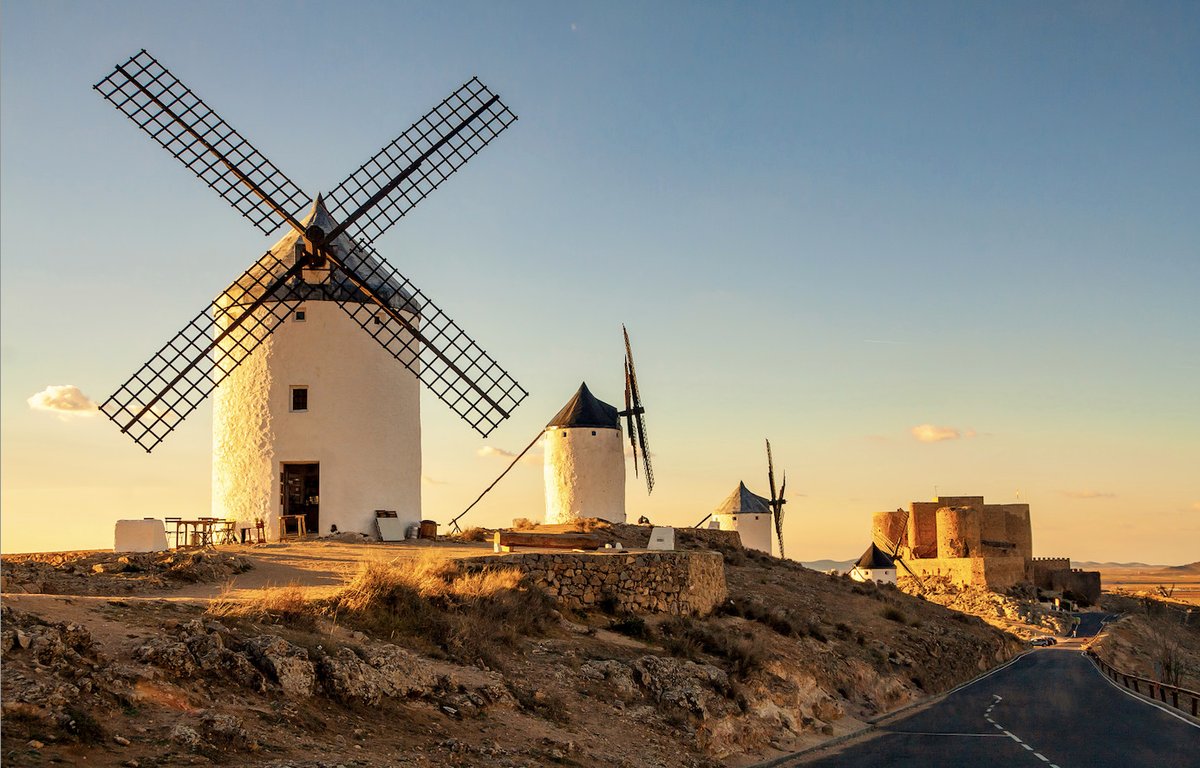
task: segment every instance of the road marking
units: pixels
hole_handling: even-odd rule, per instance
[[[1093,659],[1089,658],[1086,653],[1081,651],[1081,654],[1087,657],[1092,667],[1103,680],[1121,692],[1140,702],[1150,705],[1192,727],[1200,729],[1200,723],[1193,722],[1177,712],[1166,706],[1154,701],[1140,696],[1119,685],[1102,672]]]
[[[1052,768],[1059,768],[1058,766],[1049,762],[1049,759],[1040,753],[1035,751],[1032,746],[1024,742],[1017,736],[992,719],[989,715],[985,714],[985,718],[992,723],[995,728],[1002,731],[1003,733],[1032,754],[1040,760],[1048,764]],[[998,702],[1001,697],[993,695]]]

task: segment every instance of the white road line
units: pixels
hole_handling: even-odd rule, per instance
[[[1119,685],[1102,672],[1095,662],[1085,653],[1081,651],[1081,654],[1088,658],[1091,665],[1103,680],[1121,692],[1140,702],[1154,707],[1179,720],[1195,728],[1200,729],[1200,723],[1195,722],[1166,706],[1154,701],[1140,696]]]
[[[985,718],[992,723],[995,728],[1002,731],[1003,733],[1032,754],[1040,760],[1050,765],[1051,768],[1059,768],[1057,765],[1049,763],[1049,759],[1040,753],[1035,751],[1032,746],[1024,742],[1017,736],[992,719],[990,716],[985,714]],[[993,695],[998,702],[1001,697]]]

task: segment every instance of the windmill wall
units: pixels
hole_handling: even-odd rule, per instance
[[[278,517],[282,511],[281,477],[282,463],[320,463],[319,515],[321,535],[336,525],[339,531],[356,531],[375,536],[375,509],[395,510],[403,523],[416,523],[421,517],[420,385],[417,378],[368,335],[333,301],[308,301],[303,304],[305,319],[298,322],[293,314],[215,391],[213,419],[213,516],[232,518],[252,526],[257,518],[265,520],[271,540],[278,536]],[[308,387],[308,411],[291,412],[293,386]]]
[[[739,535],[743,547],[772,554],[774,540],[776,535],[773,527],[773,517],[771,513],[719,513],[713,513],[710,524],[721,530],[730,531],[736,531]]]
[[[625,462],[621,429],[585,427],[554,427],[545,430],[544,473],[546,501],[545,522],[549,524],[571,523],[582,518],[598,518],[617,523],[625,523]]]

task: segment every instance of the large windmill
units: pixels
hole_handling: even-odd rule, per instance
[[[214,511],[240,519],[264,518],[273,530],[276,512],[305,515],[312,528],[369,531],[375,508],[394,508],[410,521],[420,518],[420,432],[418,380],[485,437],[526,397],[527,392],[448,316],[371,248],[374,241],[517,118],[478,78],[468,81],[324,196],[309,197],[188,88],[143,49],[95,85],[95,89],[265,234],[288,227],[280,240],[167,343],[102,405],[101,410],[141,447],[150,452],[214,391]]]

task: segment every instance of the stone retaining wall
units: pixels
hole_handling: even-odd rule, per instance
[[[722,554],[715,552],[697,551],[647,552],[617,551],[600,551],[592,553],[574,552],[551,553],[544,552],[514,553],[464,560],[467,568],[485,568],[489,566],[513,566],[521,570],[540,588],[565,607],[574,610],[588,610],[607,602],[618,611],[637,613],[669,613],[679,615],[706,615],[728,597]]]

